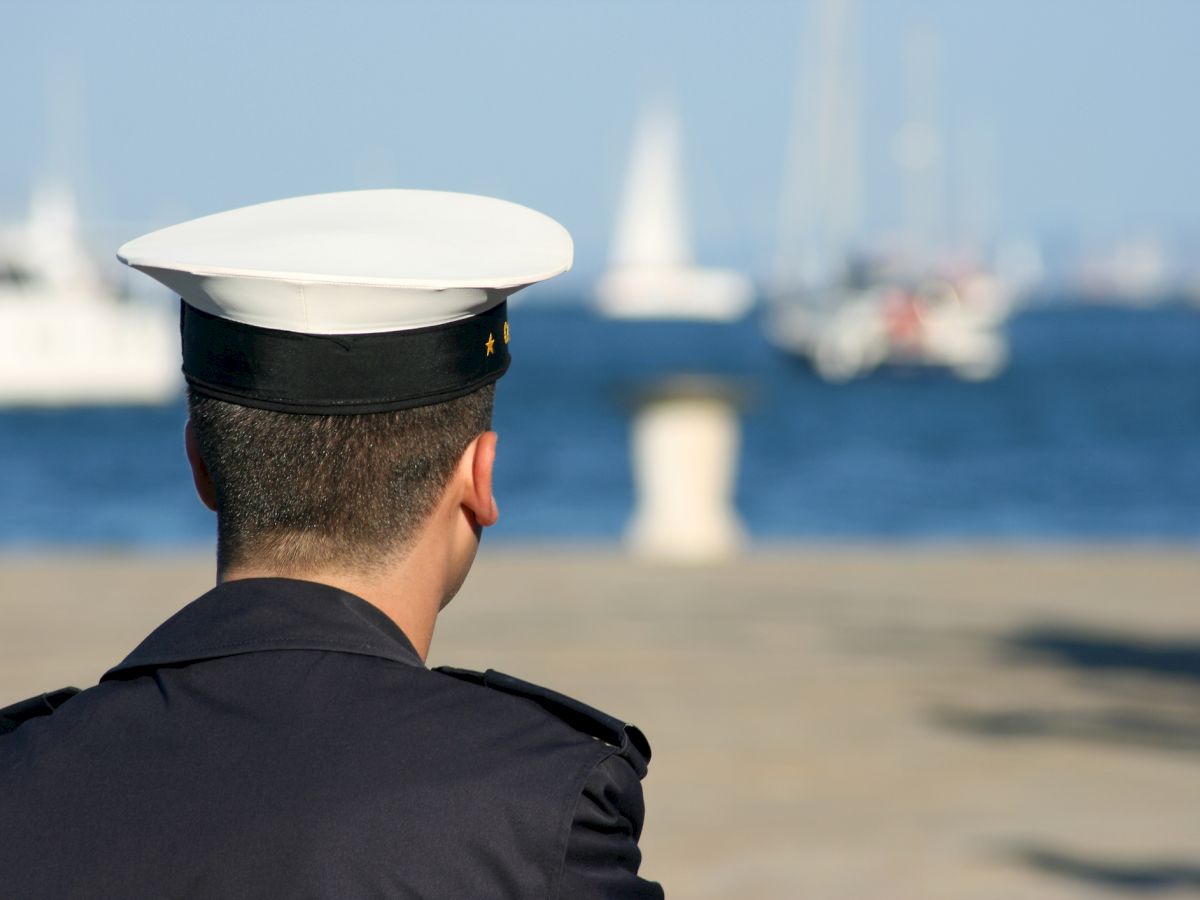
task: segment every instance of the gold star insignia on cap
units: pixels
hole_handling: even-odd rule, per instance
[[[486,355],[488,356],[493,355],[494,351],[494,343],[495,345],[494,337],[490,332],[488,339],[485,345],[486,347]]]

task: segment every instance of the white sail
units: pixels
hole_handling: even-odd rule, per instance
[[[693,264],[683,183],[681,131],[677,112],[663,101],[647,107],[638,121],[617,219],[610,268],[596,287],[596,303],[602,312],[612,317],[648,319],[675,318],[726,321],[738,319],[749,310],[753,297],[750,283],[743,275],[729,270],[702,268]]]
[[[686,222],[687,217],[682,180],[682,151],[679,119],[674,109],[665,103],[658,103],[643,111],[636,129],[628,172],[620,203],[611,260],[613,266],[688,266],[693,262]]]

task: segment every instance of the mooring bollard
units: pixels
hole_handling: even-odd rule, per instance
[[[636,392],[631,435],[632,468],[635,491],[635,510],[625,536],[631,552],[646,559],[700,564],[734,557],[745,544],[746,534],[734,505],[740,446],[739,409],[744,405],[745,391],[730,381],[709,377],[680,377],[667,379]]]

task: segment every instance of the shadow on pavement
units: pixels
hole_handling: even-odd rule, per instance
[[[1142,748],[1200,754],[1200,715],[1184,722],[1167,714],[1122,708],[1097,711],[1085,711],[1065,709],[1007,709],[1000,711],[976,711],[953,708],[941,708],[933,711],[931,718],[937,725],[985,738],[1012,739],[1053,738],[1127,745]]]
[[[1200,861],[1195,863],[1163,860],[1136,863],[1108,861],[1102,858],[1090,857],[1037,845],[1017,845],[1009,849],[1006,855],[1015,858],[1020,864],[1047,874],[1070,879],[1093,887],[1131,894],[1147,895],[1185,889],[1200,889]]]
[[[1153,640],[1142,637],[1134,638],[1119,634],[1058,626],[1043,626],[1023,630],[1004,640],[1001,649],[1005,656],[1016,661],[1029,661],[1060,666],[1083,671],[1133,673],[1164,679],[1200,685],[1200,640]]]
[[[1095,696],[1092,702],[1032,701],[1024,695],[1018,704],[984,709],[945,704],[931,711],[930,717],[936,725],[983,738],[1006,739],[1052,738],[1103,743],[1185,753],[1200,753],[1200,640],[1181,638],[1162,640],[1060,625],[1046,625],[1022,629],[997,640],[998,658],[1007,665],[1035,666],[1077,676],[1076,683]]]

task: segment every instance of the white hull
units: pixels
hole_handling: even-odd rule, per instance
[[[104,404],[162,404],[179,395],[181,387],[177,313],[165,305],[125,303],[107,285],[81,240],[73,198],[64,183],[49,183],[34,192],[29,220],[22,228],[0,231],[0,406],[62,406]]]
[[[1009,311],[1007,297],[990,278],[967,285],[961,297],[951,289],[941,296],[927,292],[914,303],[897,307],[895,291],[885,286],[835,292],[820,298],[796,298],[791,302],[776,304],[769,318],[768,333],[774,343],[789,353],[808,358],[819,376],[831,382],[842,382],[867,375],[879,367],[889,363],[945,367],[964,380],[981,381],[997,377],[1008,363],[1008,345],[1001,329]]]
[[[637,319],[686,319],[727,322],[735,321],[745,316],[752,306],[754,297],[750,282],[738,273],[727,270],[673,267],[628,266],[613,269],[603,276],[596,287],[596,305],[603,314],[614,318]]]
[[[26,296],[19,299],[0,298],[0,406],[60,406],[106,404],[163,404],[178,396],[182,385],[178,347],[177,318],[169,309],[124,304],[104,298],[87,302]]]

